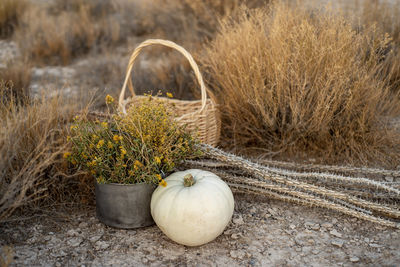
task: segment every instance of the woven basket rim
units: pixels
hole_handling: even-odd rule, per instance
[[[143,48],[154,45],[162,45],[176,50],[182,54],[189,62],[194,72],[196,78],[200,87],[201,93],[201,107],[199,111],[195,111],[192,113],[200,113],[204,110],[207,103],[207,90],[198,66],[190,53],[186,49],[179,45],[173,42],[168,40],[156,39],[148,39],[137,46],[134,50],[129,60],[125,77],[124,83],[121,90],[118,103],[120,110],[124,113],[126,113],[126,104],[128,103],[125,99],[125,93],[127,86],[128,86],[133,98],[136,96],[131,79],[130,79],[134,63]],[[182,101],[187,101],[185,100],[179,100]]]

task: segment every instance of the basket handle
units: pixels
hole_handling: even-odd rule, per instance
[[[122,111],[126,113],[124,102],[126,87],[128,85],[131,92],[134,97],[135,95],[131,79],[129,79],[132,71],[133,65],[136,59],[140,52],[144,47],[158,44],[166,46],[175,49],[181,53],[189,62],[194,72],[201,89],[201,98],[202,104],[200,110],[194,113],[199,113],[203,111],[206,105],[207,95],[206,88],[201,74],[199,70],[198,66],[189,52],[182,47],[171,41],[159,39],[148,39],[140,44],[140,45],[136,47],[131,56],[128,65],[126,75],[122,89],[119,98],[119,106]]]

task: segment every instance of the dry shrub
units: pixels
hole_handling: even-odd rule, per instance
[[[82,3],[78,8],[71,11],[60,11],[55,13],[48,9],[37,7],[32,8],[24,14],[21,20],[20,26],[15,33],[15,38],[23,54],[23,56],[32,60],[37,63],[54,64],[68,64],[72,58],[89,52],[96,49],[101,50],[103,46],[115,45],[125,39],[120,33],[120,26],[116,18],[109,16],[93,16],[91,6]]]
[[[24,62],[20,61],[15,61],[9,63],[5,69],[0,68],[0,86],[3,91],[1,94],[2,98],[0,100],[9,102],[12,99],[20,104],[26,102],[29,98],[29,85],[31,78],[31,70],[28,64]]]
[[[233,14],[238,10],[240,5],[254,6],[267,4],[270,1],[260,0],[248,0],[244,1],[232,0],[219,0],[215,1],[209,0],[205,1],[199,0],[192,1],[188,0],[181,1],[171,0],[158,0],[146,2],[142,7],[146,15],[143,19],[143,24],[152,29],[153,32],[160,37],[181,42],[190,43],[202,41],[205,39],[212,39],[215,35],[215,33],[218,28],[218,21],[222,18],[227,17]]]
[[[365,0],[363,1],[342,1],[343,9],[345,14],[353,23],[356,28],[361,29],[368,27],[376,27],[377,31],[389,34],[392,41],[389,47],[395,51],[385,57],[384,68],[382,74],[387,77],[388,85],[396,91],[400,91],[400,13],[400,5],[398,0],[393,1],[387,0],[376,1],[374,0]]]
[[[399,1],[397,0],[392,1],[388,0],[382,0],[378,1],[374,0],[365,0],[363,1],[347,1],[343,4],[347,5],[346,11],[348,12],[347,16],[349,16],[353,20],[356,25],[361,26],[363,25],[370,26],[374,24],[381,30],[386,33],[387,33],[392,37],[398,47],[400,44],[400,8]]]
[[[78,184],[79,179],[69,179],[62,155],[65,151],[65,133],[66,123],[71,120],[72,114],[76,107],[72,105],[65,105],[61,98],[37,100],[25,106],[19,105],[12,101],[6,103],[2,101],[0,107],[0,221],[4,220],[12,214],[15,210],[25,206],[39,204],[38,200],[42,199],[54,205],[54,200],[63,198],[64,190],[68,183]],[[79,192],[71,190],[67,195],[71,198]]]
[[[117,1],[111,0],[67,0],[69,1],[61,0],[55,0],[49,8],[50,12],[56,14],[66,11],[73,12],[79,12],[83,6],[87,6],[86,7],[92,16],[105,16],[116,11],[116,7],[115,2]]]
[[[157,0],[155,1],[144,1],[139,8],[144,11],[139,14],[140,20],[141,28],[146,29],[147,33],[151,33],[151,38],[159,38],[171,40],[184,47],[190,52],[194,54],[194,51],[201,49],[202,43],[206,40],[213,39],[218,28],[218,21],[235,13],[239,10],[239,5],[245,5],[251,7],[262,5],[266,5],[269,1],[261,0],[248,0],[244,1],[232,0],[202,1],[198,0],[192,1],[186,0],[182,1],[170,0]],[[174,97],[181,99],[191,99],[199,97],[199,86],[196,81],[187,60],[179,53],[174,50],[156,47],[143,49],[142,55],[137,61],[144,59],[144,64],[137,63],[134,69],[134,85],[138,92],[141,93],[150,91],[155,92],[159,90],[166,91],[173,93]],[[149,67],[144,65],[152,65]]]
[[[216,93],[220,103],[223,117],[223,133],[225,141],[234,147],[242,150],[254,149],[286,156],[305,157],[318,157],[317,162],[340,163],[363,163],[375,161],[385,164],[398,162],[397,152],[400,147],[400,137],[384,125],[385,119],[399,113],[399,99],[397,95],[391,95],[389,88],[380,77],[382,53],[388,48],[388,38],[375,33],[373,28],[367,28],[362,32],[354,31],[351,26],[343,17],[326,12],[308,11],[298,6],[294,8],[284,4],[274,4],[270,9],[244,10],[238,22],[227,21],[223,23],[219,34],[206,50],[204,64],[209,75],[210,85]]]
[[[1,0],[0,5],[0,38],[6,38],[12,35],[13,31],[19,24],[20,18],[27,7],[28,3],[26,0]]]

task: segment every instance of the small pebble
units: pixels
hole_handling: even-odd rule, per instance
[[[156,256],[151,254],[149,255],[146,256],[146,257],[148,261],[153,261],[157,260]]]
[[[95,235],[90,237],[89,239],[91,242],[95,242],[99,240],[102,236],[102,234],[100,235]]]
[[[110,245],[103,241],[97,241],[94,246],[95,246],[96,250],[103,250],[107,249]]]
[[[359,258],[355,256],[352,257],[351,256],[349,260],[354,263],[359,261]]]
[[[67,235],[71,237],[76,236],[80,235],[79,234],[76,230],[72,229],[70,229],[69,231],[68,229]]]
[[[337,237],[341,238],[342,236],[342,234],[338,232],[334,229],[330,231],[330,234],[336,237]]]
[[[344,244],[344,241],[340,239],[335,239],[331,241],[332,246],[333,245],[341,248]]]
[[[384,246],[374,243],[370,243],[369,246],[373,248],[381,248]]]
[[[389,182],[393,182],[393,177],[390,176],[386,176],[385,179],[385,181]]]
[[[316,231],[320,229],[320,225],[318,224],[314,224],[311,228],[311,229]]]
[[[230,252],[230,256],[235,259],[243,259],[245,255],[245,252],[241,250],[231,250]]]
[[[244,221],[241,215],[237,216],[239,217],[233,219],[233,223],[239,225],[245,224],[244,223]]]
[[[231,238],[234,239],[238,239],[239,237],[239,235],[235,233],[231,235]]]
[[[72,247],[78,247],[83,241],[83,239],[79,237],[75,237],[77,238],[72,238],[67,241],[67,244]]]
[[[86,228],[88,225],[89,224],[85,222],[81,222],[79,225],[80,228]]]
[[[271,214],[267,213],[264,215],[264,219],[265,217],[266,219],[271,217]]]
[[[331,223],[325,222],[327,223],[323,223],[321,226],[324,228],[328,229],[333,227],[333,224]]]
[[[275,209],[269,208],[267,209],[269,213],[273,216],[277,215],[277,213]]]
[[[305,224],[304,224],[306,228],[310,228],[315,224],[312,222],[305,222]]]

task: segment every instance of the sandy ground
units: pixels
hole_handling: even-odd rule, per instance
[[[215,240],[200,247],[188,247],[180,245],[170,240],[155,226],[132,230],[120,230],[103,225],[96,217],[94,208],[82,212],[73,212],[67,221],[61,221],[56,218],[40,217],[22,222],[0,225],[0,245],[10,245],[14,252],[12,266],[184,266],[300,266],[400,266],[400,230],[383,227],[333,212],[320,209],[298,206],[264,198],[241,195],[235,195],[235,210],[233,218],[224,233]]]

